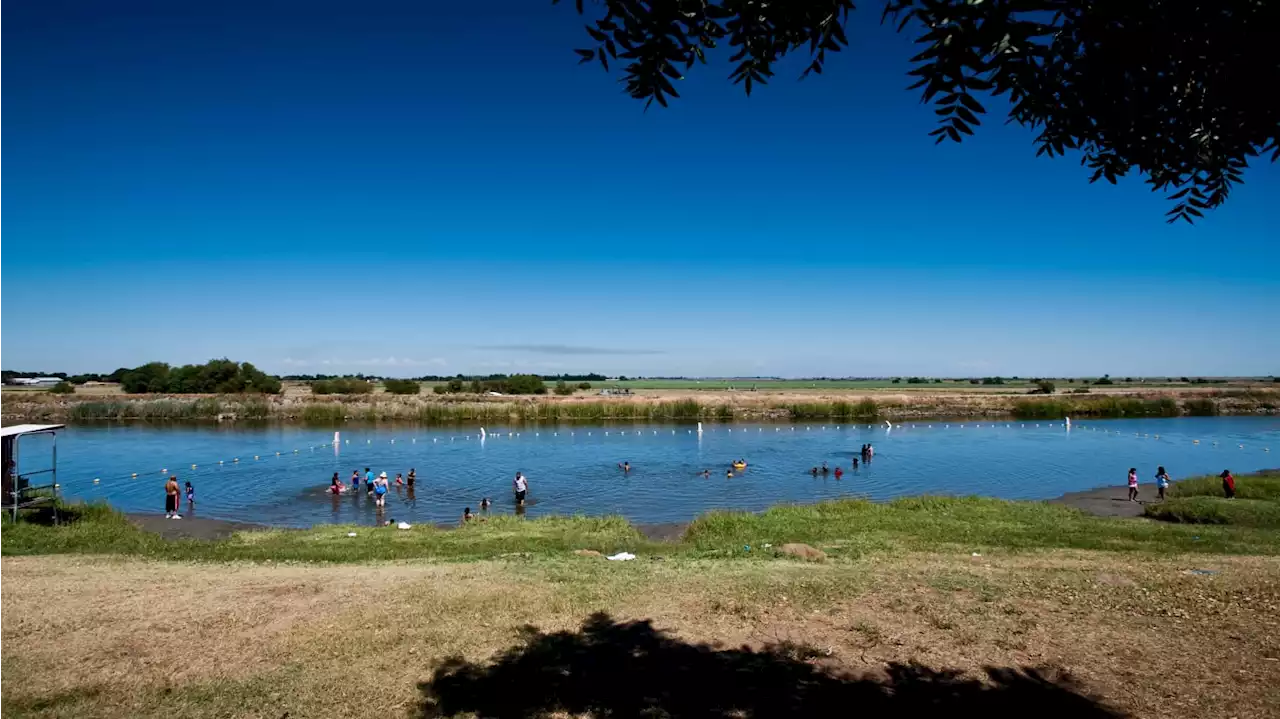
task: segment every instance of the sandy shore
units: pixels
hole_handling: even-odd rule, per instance
[[[266,529],[266,525],[217,519],[187,516],[179,520],[168,519],[162,514],[152,514],[133,513],[126,515],[130,521],[141,529],[159,534],[166,539],[187,539],[214,540],[227,538],[235,532],[258,529]]]

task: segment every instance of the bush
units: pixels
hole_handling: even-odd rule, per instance
[[[555,385],[554,390],[555,394],[562,396],[572,395],[575,390],[563,380],[559,380]]]
[[[1103,377],[1096,380],[1094,382],[1095,385],[1112,385],[1115,383],[1110,379],[1109,375],[1104,375]]]
[[[582,382],[577,385],[578,390],[590,390],[593,386],[588,382]]]
[[[342,378],[330,380],[321,380],[310,383],[313,394],[321,395],[338,394],[348,395],[353,394],[370,394],[373,390],[373,384],[365,380],[350,378]]]
[[[1054,383],[1048,380],[1039,380],[1035,382],[1036,389],[1031,392],[1033,394],[1053,394],[1057,388]]]
[[[410,380],[400,379],[387,379],[383,383],[385,389],[389,394],[406,395],[416,395],[420,393],[420,386],[418,382]]]
[[[49,388],[48,392],[54,394],[71,394],[75,392],[75,386],[69,382],[64,380]]]
[[[1005,384],[1005,380],[1000,377],[988,377],[982,379],[981,382],[984,385],[1001,385]]]
[[[1075,388],[1069,391],[1072,394],[1089,394],[1091,390],[1087,387],[1078,387],[1080,388]]]
[[[1185,402],[1185,409],[1187,414],[1193,416],[1215,416],[1219,414],[1217,403],[1212,399],[1205,398],[1201,399],[1192,399]]]

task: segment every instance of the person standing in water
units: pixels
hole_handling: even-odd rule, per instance
[[[1166,491],[1169,486],[1170,479],[1164,467],[1160,465],[1155,476],[1157,487],[1159,500],[1163,501],[1166,497]]]
[[[331,481],[330,491],[334,496],[341,494],[344,489],[337,472],[335,472]]]
[[[365,474],[366,492],[371,495],[374,490],[375,476],[369,467],[365,467]]]
[[[353,470],[351,478],[351,488],[353,492],[359,490],[360,479],[359,470]]]
[[[414,487],[416,480],[416,469],[412,468],[408,471],[407,480],[407,486],[411,488]]]
[[[1130,468],[1128,475],[1128,501],[1138,501],[1138,481],[1136,468]]]
[[[1224,470],[1221,475],[1224,494],[1226,499],[1235,499],[1235,482],[1234,478],[1229,470]]]
[[[185,481],[185,493],[190,511],[194,509],[194,503],[195,491],[191,481]]]
[[[852,468],[855,472],[858,468],[859,464],[859,460],[857,457],[853,457],[852,460]]]
[[[841,467],[837,466],[834,471],[834,475],[835,479],[840,480],[843,475],[843,471]]]
[[[631,468],[629,462],[630,461],[625,461],[618,466],[625,474],[630,472]]]
[[[488,497],[484,497],[480,502],[479,506],[482,513],[487,514],[491,505],[491,501]]]
[[[388,482],[386,473],[382,472],[374,483],[374,489],[375,499],[377,507],[381,508],[385,507],[386,494],[388,490]]]
[[[517,472],[513,481],[513,486],[516,502],[518,508],[524,508],[528,490],[528,480],[519,472]]]
[[[180,489],[177,480],[176,475],[171,475],[165,484],[166,500],[166,519],[181,519],[181,515],[178,513],[179,503],[179,495]]]

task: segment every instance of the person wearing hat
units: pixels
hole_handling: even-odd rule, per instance
[[[380,508],[385,506],[385,500],[388,489],[388,483],[387,474],[384,470],[379,475],[375,481],[374,486],[374,492],[376,501],[376,505]]]

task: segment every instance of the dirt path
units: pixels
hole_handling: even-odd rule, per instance
[[[1094,515],[1108,517],[1143,517],[1143,506],[1149,501],[1156,501],[1151,497],[1140,497],[1140,501],[1130,502],[1127,498],[1127,486],[1108,486],[1077,492],[1068,493],[1049,502],[1053,504],[1060,504],[1076,508]],[[1148,487],[1147,494],[1154,494],[1155,489]]]

